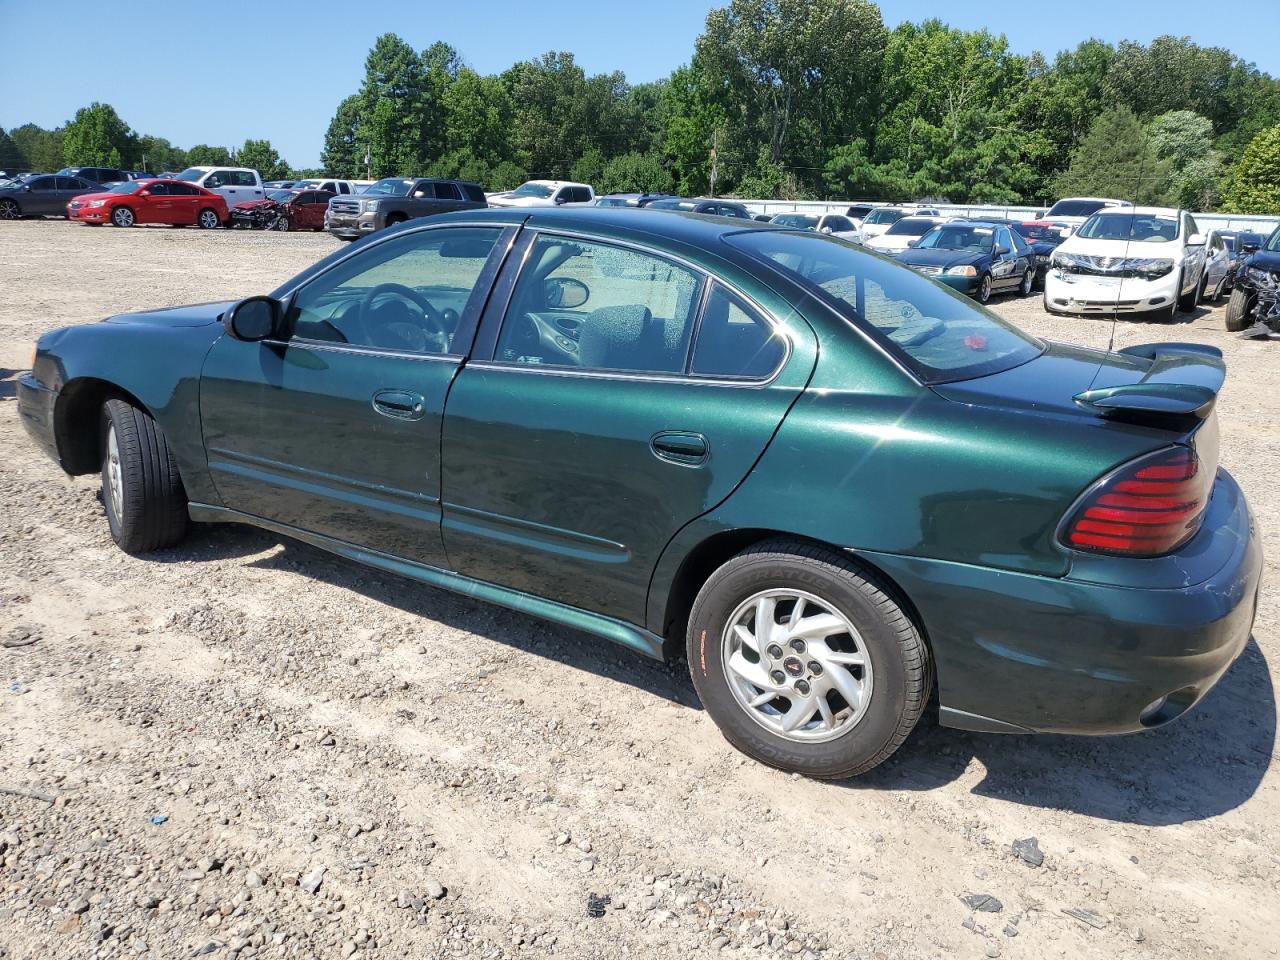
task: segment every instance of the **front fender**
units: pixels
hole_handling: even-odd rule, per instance
[[[201,435],[198,400],[200,371],[209,349],[222,332],[221,325],[213,322],[200,326],[172,326],[148,323],[141,316],[136,323],[122,317],[119,321],[64,328],[43,336],[39,342],[33,372],[35,379],[55,393],[52,425],[61,464],[71,473],[92,472],[96,464],[87,469],[79,452],[91,443],[96,450],[99,411],[104,397],[121,393],[133,399],[153,416],[168,438],[190,500],[218,504],[210,478]]]

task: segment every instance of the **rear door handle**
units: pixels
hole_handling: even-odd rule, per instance
[[[375,410],[381,414],[393,418],[407,420],[419,420],[425,415],[425,401],[422,395],[406,391],[389,389],[380,391],[374,395],[372,402]]]
[[[708,456],[708,444],[704,435],[682,431],[664,431],[652,436],[650,443],[651,449],[657,457],[677,464],[697,466],[705,462]]]

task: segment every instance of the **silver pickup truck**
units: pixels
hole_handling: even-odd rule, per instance
[[[340,195],[331,199],[325,216],[325,227],[331,234],[344,240],[353,240],[399,222],[420,217],[459,210],[483,208],[489,206],[480,185],[466,181],[423,178],[384,178],[371,185],[365,192],[357,195]]]

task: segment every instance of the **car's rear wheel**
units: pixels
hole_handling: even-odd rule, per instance
[[[112,211],[111,220],[114,226],[124,228],[135,226],[135,217],[133,212],[130,208],[123,206],[118,206]]]
[[[978,287],[975,293],[975,297],[978,302],[982,304],[986,304],[990,301],[992,290],[992,282],[989,274],[983,273],[979,280]]]
[[[762,763],[817,778],[843,778],[866,772],[887,759],[907,737],[922,714],[932,687],[931,659],[919,631],[883,584],[838,554],[819,546],[800,542],[772,541],[749,548],[718,569],[700,590],[690,616],[686,647],[694,685],[708,714],[731,744]]]
[[[8,198],[0,199],[0,220],[16,220],[21,219],[22,214],[19,206],[14,200]]]
[[[215,210],[211,208],[205,208],[198,213],[197,222],[198,226],[203,229],[212,229],[216,228],[220,225],[221,221],[219,216]]]
[[[1251,299],[1245,289],[1237,287],[1233,289],[1226,311],[1225,326],[1227,331],[1236,332],[1244,330],[1248,326],[1249,318],[1252,307]]]
[[[128,554],[144,553],[170,546],[181,540],[188,527],[187,500],[176,462],[163,431],[149,414],[125,401],[108,400],[103,408],[101,421],[102,495],[112,539]]]
[[[1031,295],[1035,282],[1036,271],[1033,269],[1028,269],[1024,274],[1020,286],[1020,295],[1024,297]]]

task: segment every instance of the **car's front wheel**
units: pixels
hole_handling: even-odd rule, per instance
[[[798,542],[772,541],[749,548],[718,569],[701,589],[692,608],[687,635],[687,654],[695,688],[709,715],[732,745],[765,764],[817,778],[843,778],[866,772],[884,761],[900,746],[919,720],[932,689],[930,654],[917,628],[882,583],[841,556],[820,546]]]
[[[101,417],[102,497],[112,538],[127,554],[143,553],[171,546],[181,540],[188,527],[187,500],[176,462],[163,431],[148,413],[123,400],[113,399],[104,404]]]
[[[135,217],[131,209],[123,206],[119,206],[114,209],[111,216],[111,222],[117,227],[126,228],[135,226]]]
[[[1180,272],[1178,286],[1176,294],[1177,298],[1177,308],[1183,312],[1190,312],[1194,310],[1200,298],[1200,285],[1198,282],[1190,292],[1183,292],[1182,288],[1184,277]]]
[[[1249,322],[1249,317],[1252,307],[1251,299],[1247,291],[1240,287],[1235,287],[1232,291],[1226,311],[1225,326],[1227,331],[1236,332],[1244,330]]]
[[[276,220],[273,225],[273,229],[280,232],[288,232],[291,228],[291,223],[289,217],[286,215],[281,214]]]
[[[989,274],[985,273],[980,276],[977,289],[974,295],[977,301],[981,304],[987,304],[990,300],[992,292],[992,282]]]

